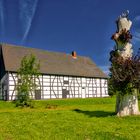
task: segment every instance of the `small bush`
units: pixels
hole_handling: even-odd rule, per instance
[[[57,105],[55,105],[47,104],[45,108],[48,109],[56,109],[57,107]]]
[[[34,108],[34,106],[32,100],[23,95],[21,96],[20,94],[20,97],[16,100],[14,101],[17,108],[18,107],[27,107]]]

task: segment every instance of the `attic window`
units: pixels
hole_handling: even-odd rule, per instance
[[[69,81],[65,80],[64,79],[64,84],[69,84]]]

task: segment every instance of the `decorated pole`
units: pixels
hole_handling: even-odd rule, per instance
[[[114,40],[116,44],[113,51],[111,51],[110,55],[111,66],[110,70],[111,72],[111,76],[112,84],[114,87],[115,91],[117,95],[116,102],[116,113],[118,116],[135,115],[139,114],[138,102],[138,98],[137,96],[139,89],[140,77],[139,67],[140,69],[140,57],[133,57],[133,51],[131,42],[132,36],[130,33],[130,29],[132,25],[132,21],[128,19],[128,17],[129,11],[127,10],[126,12],[119,16],[116,22],[117,26],[117,30],[115,34],[111,35],[113,36],[110,38]]]

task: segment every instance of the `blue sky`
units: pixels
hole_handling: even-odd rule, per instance
[[[109,61],[109,53],[112,49],[115,43],[110,39],[112,35],[116,30],[116,26],[115,21],[120,14],[124,11],[128,9],[130,11],[129,18],[133,21],[133,25],[131,31],[133,35],[132,43],[135,51],[140,47],[140,7],[139,9],[140,1],[138,0],[119,0],[115,1],[111,0],[0,0],[0,42],[2,42],[19,45],[30,47],[39,48],[51,51],[57,51],[61,52],[70,53],[74,50],[79,54],[77,55],[88,56],[101,68],[106,72],[110,64]]]

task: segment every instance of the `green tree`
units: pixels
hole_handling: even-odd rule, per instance
[[[132,115],[136,115],[139,114],[138,100],[138,96],[140,89],[140,55],[139,51],[137,55],[132,57],[127,57],[129,58],[125,59],[121,56],[119,54],[117,50],[111,52],[111,56],[110,60],[111,62],[111,66],[110,70],[111,74],[110,83],[111,81],[111,87],[117,96],[116,105],[116,112],[118,116]]]
[[[140,114],[139,110],[138,101],[138,97],[140,86],[140,55],[139,51],[138,53],[135,57],[133,54],[133,50],[131,42],[132,36],[130,32],[131,24],[132,26],[132,22],[133,21],[129,20],[128,15],[129,12],[128,11],[124,13],[122,13],[119,17],[116,22],[117,26],[117,30],[115,34],[113,34],[112,38],[115,42],[116,43],[115,47],[113,51],[111,51],[110,56],[111,66],[110,70],[111,74],[111,80],[112,88],[116,94],[116,114],[119,116],[136,115]]]
[[[114,91],[114,88],[112,82],[112,78],[109,78],[108,81],[108,92],[109,96],[114,97],[112,96],[116,95]]]
[[[29,107],[27,106],[32,106],[32,102],[31,102],[33,97],[32,92],[34,92],[37,86],[38,86],[35,81],[39,78],[39,70],[40,66],[38,61],[37,61],[35,56],[31,54],[30,56],[24,56],[22,60],[21,61],[21,65],[19,69],[18,70],[17,74],[18,80],[17,87],[17,91],[16,106],[20,106],[25,107],[23,106]]]

